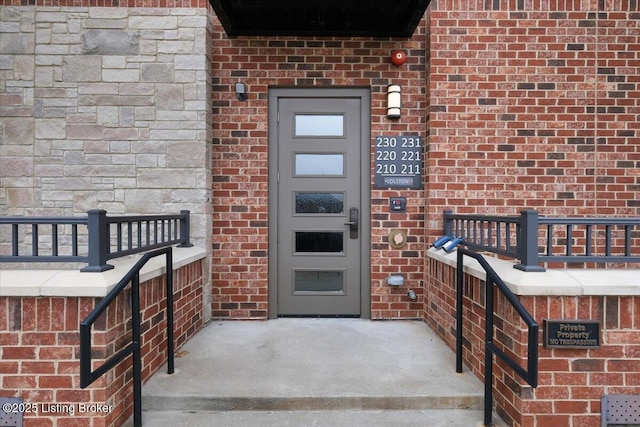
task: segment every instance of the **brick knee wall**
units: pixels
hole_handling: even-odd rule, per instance
[[[30,410],[24,414],[25,427],[81,425],[102,426],[121,426],[133,413],[131,356],[86,389],[80,389],[79,368],[79,324],[93,309],[100,298],[78,297],[0,297],[0,373],[2,379],[0,397],[22,397]],[[141,284],[143,378],[144,382],[166,362],[166,295],[164,278],[156,278]],[[174,271],[175,340],[177,349],[203,326],[203,261],[198,261]],[[118,297],[94,326],[92,351],[95,368],[129,342],[131,334],[130,291]]]
[[[497,413],[513,427],[554,426],[600,426],[600,398],[605,394],[640,394],[640,296],[520,296],[520,300],[540,326],[539,343],[539,370],[538,387],[533,389],[502,361],[494,359],[494,396]],[[428,262],[429,280],[426,297],[429,303],[426,309],[425,320],[451,348],[455,351],[455,333],[456,269],[430,258]],[[484,373],[484,282],[477,278],[465,275],[464,296],[464,364],[482,380]],[[599,320],[601,324],[601,347],[596,349],[548,349],[543,347],[542,329],[543,319],[564,319]],[[527,328],[503,297],[499,295],[494,305],[497,316],[495,322],[495,343],[526,368]]]

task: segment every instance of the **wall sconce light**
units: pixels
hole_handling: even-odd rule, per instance
[[[246,87],[244,83],[238,81],[235,85],[235,89],[238,101],[245,101],[248,99],[248,95],[246,91]]]
[[[396,119],[401,117],[401,89],[400,85],[394,84],[390,84],[387,88],[387,117],[389,118]]]

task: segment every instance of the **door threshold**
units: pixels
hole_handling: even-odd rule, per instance
[[[361,316],[359,315],[278,315],[278,318],[347,318],[351,319],[356,318],[361,318]]]

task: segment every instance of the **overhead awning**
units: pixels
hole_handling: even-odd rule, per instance
[[[210,0],[212,6],[223,26],[228,36],[335,36],[410,37],[424,14],[431,0]]]

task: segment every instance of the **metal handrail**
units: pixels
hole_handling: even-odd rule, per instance
[[[142,368],[141,343],[140,281],[140,271],[151,258],[162,255],[166,255],[167,329],[167,374],[174,374],[174,333],[172,247],[166,247],[145,254],[108,294],[80,324],[80,386],[84,389],[127,357],[133,354],[134,420],[134,427],[142,426],[141,393],[142,381],[141,372]],[[92,356],[91,352],[92,342],[91,327],[109,306],[130,283],[132,287],[131,292],[132,330],[131,342],[108,359],[101,365],[92,371]]]
[[[477,260],[486,272],[485,287],[485,363],[484,382],[485,386],[484,395],[484,426],[492,426],[493,376],[493,358],[494,354],[506,363],[522,378],[533,387],[537,387],[538,377],[538,324],[518,299],[508,288],[503,281],[482,255],[460,247],[457,250],[457,275],[456,280],[457,284],[456,319],[456,373],[462,373],[463,323],[463,283],[464,279],[463,262],[464,255],[469,256]],[[494,294],[494,285],[498,288],[528,327],[527,360],[527,369],[525,369],[494,344],[494,312],[493,308]]]
[[[640,254],[632,254],[634,230],[640,231],[640,218],[616,218],[566,217],[554,218],[542,216],[535,210],[522,210],[519,216],[500,216],[456,214],[449,210],[444,210],[444,235],[463,238],[467,246],[473,250],[484,251],[514,258],[521,262],[513,267],[525,271],[546,271],[540,264],[550,262],[609,262],[636,263],[640,262]],[[619,250],[615,252],[613,232],[615,229],[624,234]],[[596,247],[598,232],[604,235],[604,246]],[[574,246],[574,235],[581,234],[581,243]],[[561,239],[555,230],[562,226],[565,237]],[[543,249],[539,249],[539,239],[546,239]],[[542,238],[543,228],[546,227],[546,238]],[[575,246],[579,246],[583,252],[579,253]],[[564,254],[556,253],[563,250]]]
[[[11,255],[0,255],[0,262],[79,262],[89,264],[80,270],[86,272],[101,272],[114,267],[106,262],[115,258],[147,251],[176,244],[180,247],[190,247],[190,211],[184,210],[178,214],[162,215],[108,216],[105,210],[90,210],[85,217],[0,217],[0,225],[9,225],[11,229]],[[71,245],[70,253],[65,255],[61,254],[59,240],[59,226],[71,225]],[[20,254],[20,228],[31,226],[31,255]],[[50,254],[43,254],[40,238],[41,226],[51,225],[51,243]],[[88,241],[81,248],[79,244],[79,227],[84,227],[83,233]]]

